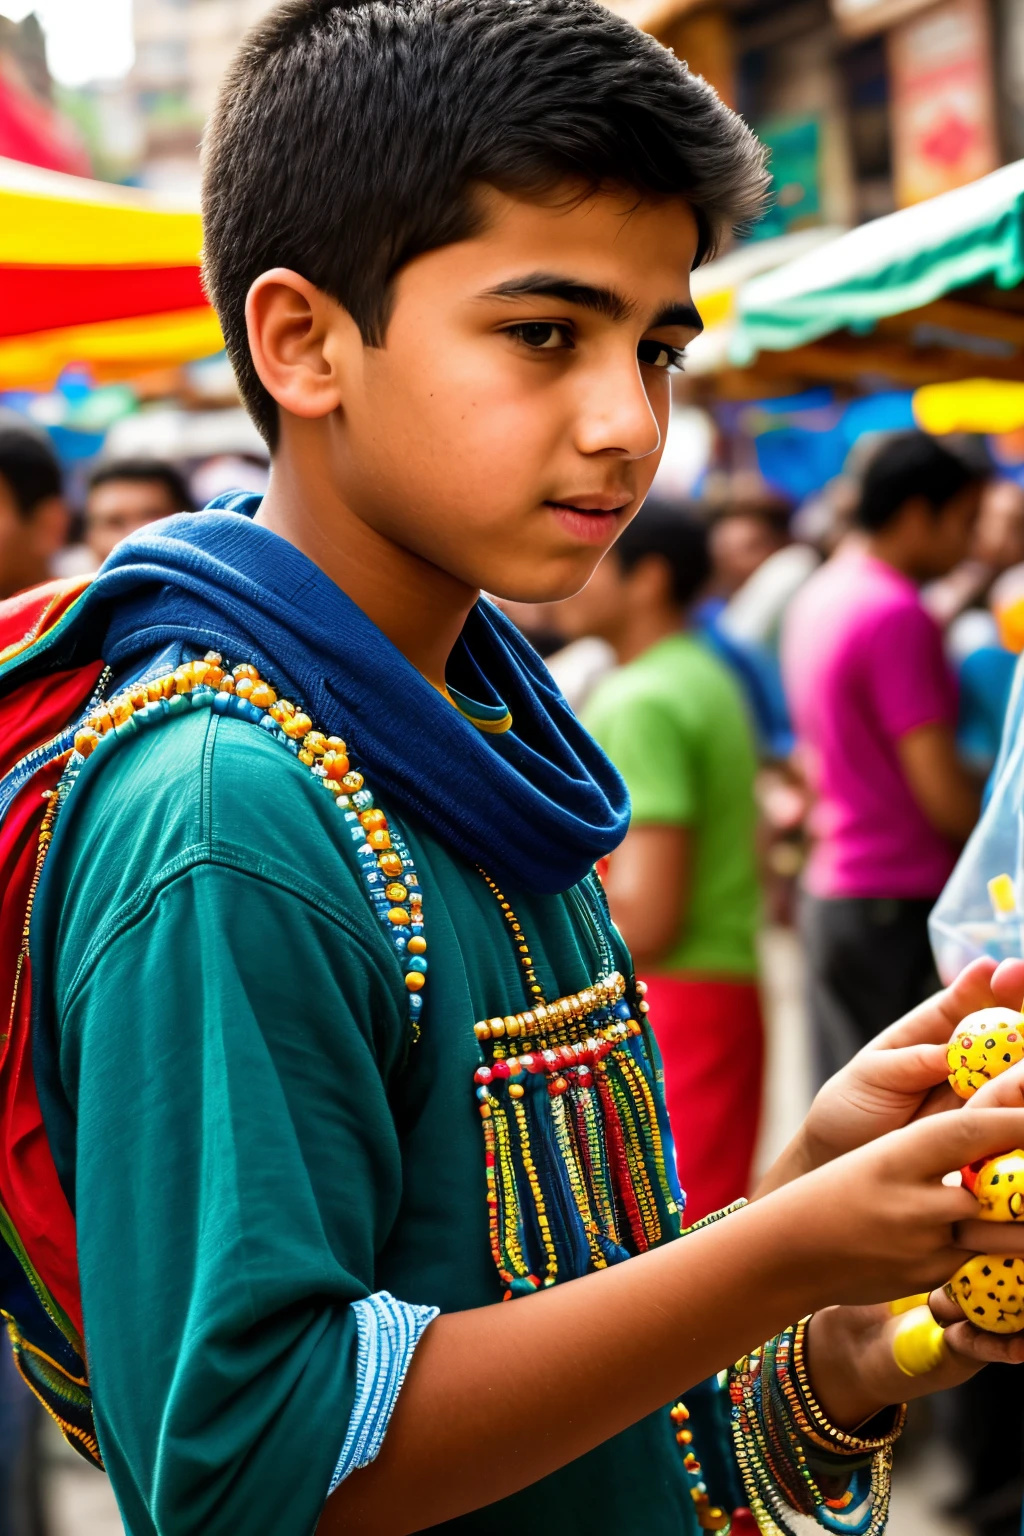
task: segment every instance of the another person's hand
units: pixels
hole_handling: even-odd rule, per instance
[[[946,1049],[953,1033],[967,1014],[992,1006],[1020,1007],[1024,994],[1024,960],[1008,960],[1001,963],[982,957],[968,965],[951,986],[939,992],[884,1031],[819,1091],[797,1136],[766,1176],[757,1193],[765,1193],[812,1169],[922,1117],[963,1105],[947,1085]],[[1005,1089],[1001,1098],[984,1100],[986,1107],[1020,1107],[1024,1102],[1024,1072],[1018,1072],[1015,1089]],[[972,1102],[983,1107],[978,1095]]]

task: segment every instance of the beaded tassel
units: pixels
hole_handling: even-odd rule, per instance
[[[513,936],[532,1004],[524,1013],[479,1022],[475,1027],[482,1058],[475,1077],[487,1157],[492,1250],[507,1299],[607,1265],[659,1243],[666,1230],[679,1231],[679,1207],[670,1187],[652,1083],[654,1072],[642,1045],[642,1028],[626,998],[626,980],[615,970],[582,992],[546,1004],[520,923],[496,883],[484,875]]]

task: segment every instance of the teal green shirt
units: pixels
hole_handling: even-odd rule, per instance
[[[346,1431],[356,1383],[356,1339],[350,1302],[379,1290],[448,1311],[496,1303],[503,1292],[489,1251],[483,1142],[472,1077],[479,1060],[473,1022],[526,1007],[521,970],[502,914],[480,876],[416,823],[404,823],[423,886],[430,968],[421,1042],[410,1050],[403,973],[359,880],[341,815],[305,767],[257,728],[201,710],[130,740],[104,762],[87,763],[62,813],[38,897],[32,940],[35,975],[52,974],[53,1012],[36,1037],[37,1070],[56,1161],[76,1213],[86,1342],[101,1447],[130,1536],[189,1531],[209,1536],[305,1536],[314,1531]],[[660,1412],[516,1496],[442,1527],[465,1536],[584,1531],[590,1536],[696,1536],[692,1504],[668,1413]],[[510,891],[549,997],[582,988],[599,974],[599,947],[576,895],[535,898]],[[500,1392],[503,1350],[518,1347],[498,1322],[487,1369]],[[509,1426],[510,1446],[493,1454],[529,1453],[530,1424]],[[543,1374],[558,1363],[537,1359],[539,1405]],[[618,964],[628,974],[628,958],[613,934]]]
[[[659,966],[663,971],[753,977],[756,972],[755,935],[760,908],[755,856],[755,750],[752,732],[737,685],[722,663],[693,635],[682,633],[666,638],[601,681],[583,713],[585,723],[623,775],[632,799],[632,823],[687,827],[692,836],[692,860],[684,919],[676,941]]]

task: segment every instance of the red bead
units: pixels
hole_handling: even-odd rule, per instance
[[[483,1066],[477,1070],[474,1076],[474,1081],[481,1085],[489,1083],[492,1079],[493,1074],[490,1068]]]
[[[501,1079],[508,1079],[510,1075],[510,1069],[508,1064],[505,1060],[494,1061],[492,1069],[492,1074],[494,1078]]]

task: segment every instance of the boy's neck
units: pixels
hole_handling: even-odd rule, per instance
[[[333,493],[314,495],[286,459],[278,458],[274,463],[269,487],[255,520],[301,550],[352,599],[431,685],[444,692],[446,663],[479,593],[366,523]],[[319,617],[310,612],[310,632],[315,632]]]

